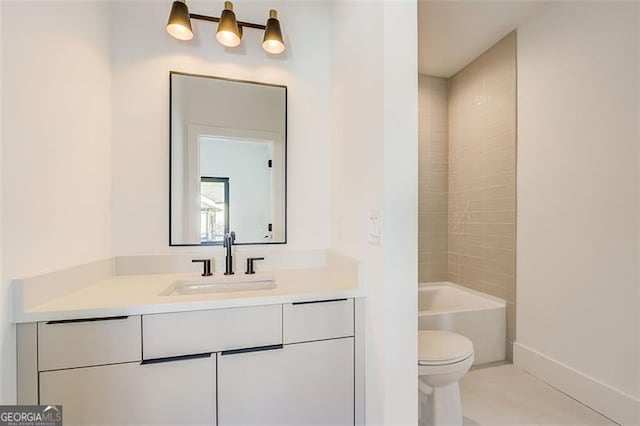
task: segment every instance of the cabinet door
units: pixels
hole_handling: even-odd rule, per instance
[[[44,372],[40,373],[40,404],[63,404],[63,420],[65,425],[83,425],[106,424],[110,425],[141,424],[215,424],[216,411],[216,364],[214,355],[207,357],[152,364],[129,363]]]
[[[288,345],[280,349],[244,353],[220,354],[218,360],[218,418],[220,425],[240,425],[255,424],[288,425],[318,424],[327,425],[354,425],[354,338],[338,339]]]

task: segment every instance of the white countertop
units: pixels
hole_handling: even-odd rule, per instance
[[[361,274],[349,273],[342,268],[327,268],[312,269],[290,269],[262,272],[274,276],[276,288],[259,290],[196,294],[188,295],[161,295],[178,280],[199,278],[198,273],[134,275],[112,276],[27,308],[14,306],[13,319],[14,323],[69,319],[159,313],[212,309],[286,303],[302,301],[356,297],[364,296]]]

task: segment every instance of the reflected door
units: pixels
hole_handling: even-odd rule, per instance
[[[201,177],[200,200],[200,228],[201,242],[205,244],[219,242],[223,241],[224,234],[229,232],[230,228],[229,221],[229,178],[223,177]]]

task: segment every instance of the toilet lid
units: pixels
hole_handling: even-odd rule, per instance
[[[473,344],[467,337],[457,334],[445,331],[435,330],[421,330],[419,333],[419,365],[434,365],[449,364],[461,361],[467,358],[473,354]]]

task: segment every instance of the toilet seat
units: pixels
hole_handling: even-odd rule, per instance
[[[419,348],[418,365],[427,366],[449,365],[462,362],[473,355],[473,344],[469,339],[461,335],[445,331],[437,330],[421,330],[419,333]]]

